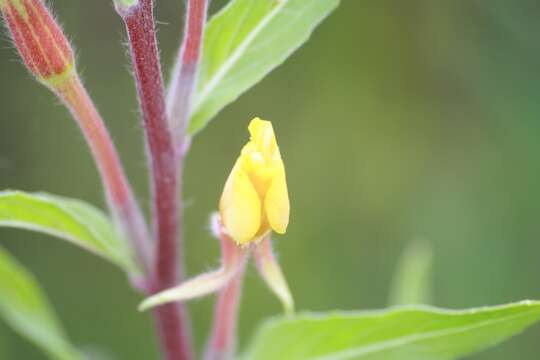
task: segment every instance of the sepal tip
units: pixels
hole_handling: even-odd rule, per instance
[[[294,314],[294,300],[286,280],[274,254],[272,249],[270,236],[266,236],[257,246],[255,250],[255,256],[257,267],[261,275],[271,290],[278,298],[282,304],[285,313],[288,315]]]

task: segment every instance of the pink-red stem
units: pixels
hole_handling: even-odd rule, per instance
[[[155,293],[175,285],[181,280],[182,267],[178,257],[179,215],[178,209],[179,195],[177,190],[178,178],[174,146],[167,119],[165,108],[164,87],[159,60],[153,13],[153,0],[142,0],[124,12],[120,11],[127,28],[137,90],[143,119],[146,142],[149,153],[149,163],[152,189],[154,229],[157,245],[154,270],[150,286],[151,292]],[[170,360],[192,359],[191,341],[187,321],[187,315],[182,304],[170,304],[157,307],[155,314],[164,357]]]
[[[177,152],[182,156],[189,146],[189,141],[186,137],[186,133],[191,107],[192,98],[195,91],[196,77],[201,55],[202,42],[207,12],[208,0],[187,0],[186,21],[184,35],[184,39],[177,59],[167,95],[167,109],[172,128],[175,145]]]
[[[236,336],[238,316],[238,310],[241,297],[241,291],[244,271],[240,271],[220,293],[216,305],[214,317],[214,324],[206,355],[205,360],[226,360],[233,359],[236,343]]]
[[[101,117],[77,75],[73,73],[70,77],[53,89],[70,110],[81,129],[88,143],[99,170],[105,188],[110,209],[127,237],[132,243],[138,257],[147,272],[151,267],[151,252],[148,241],[148,235],[144,218],[134,197],[131,188],[125,175],[115,147]]]
[[[240,269],[229,282],[224,289],[220,290],[215,308],[212,329],[205,356],[205,360],[226,360],[233,359],[236,343],[236,337],[238,317],[238,313],[241,297],[242,284],[245,271],[245,257],[244,259]],[[225,235],[221,234],[222,254],[225,263],[231,262],[238,256],[245,256],[245,250],[240,250],[234,242]]]

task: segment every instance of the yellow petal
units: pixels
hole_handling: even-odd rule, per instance
[[[261,203],[258,195],[248,176],[237,163],[234,167],[226,183],[220,203],[220,210],[223,223],[229,234],[234,241],[239,244],[244,244],[252,240],[260,227],[261,218]]]
[[[272,182],[267,192],[264,203],[268,221],[272,229],[279,234],[285,234],[289,220],[290,207],[285,172],[282,164],[278,169]]]
[[[272,124],[270,121],[261,120],[260,118],[254,118],[249,124],[248,128],[250,135],[250,144],[258,151],[264,156],[271,156],[273,152],[277,149],[277,143],[273,129]]]

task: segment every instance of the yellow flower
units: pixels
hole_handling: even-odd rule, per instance
[[[273,292],[281,301],[287,314],[294,312],[294,301],[283,273],[272,251],[270,232],[285,233],[288,226],[290,207],[284,166],[271,123],[255,117],[249,124],[250,141],[244,146],[226,182],[219,204],[220,215],[212,217],[212,228],[216,237],[220,238],[222,254],[222,266],[218,269],[198,276],[179,285],[153,295],[142,302],[139,307],[141,311],[175,301],[185,301],[220,291],[226,295],[231,281],[239,281],[242,277],[249,254],[253,251],[260,274]],[[253,243],[256,246],[247,246]]]
[[[280,234],[285,233],[289,220],[290,207],[284,166],[273,130],[271,122],[255,118],[251,122],[248,128],[251,136],[249,141],[243,148],[226,182],[220,202],[220,214],[223,225],[233,240],[240,245],[246,245],[260,239],[272,230]]]

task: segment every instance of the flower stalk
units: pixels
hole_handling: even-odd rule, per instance
[[[16,47],[28,70],[42,83],[52,90],[62,101],[70,111],[83,133],[96,163],[105,189],[107,201],[112,214],[134,249],[139,260],[146,271],[150,270],[151,264],[150,251],[145,220],[132,192],[115,147],[100,115],[77,74],[72,47],[58,24],[54,19],[42,0],[0,0],[0,8]]]
[[[145,139],[148,150],[154,226],[154,235],[157,245],[155,256],[154,269],[150,282],[150,293],[159,292],[176,284],[182,278],[182,257],[178,253],[181,232],[179,206],[179,179],[177,171],[175,150],[166,114],[164,88],[158,52],[152,0],[116,0],[116,7],[127,28],[130,52],[145,133]],[[191,343],[187,314],[182,304],[172,303],[156,308],[155,314],[164,356],[170,360],[192,359]]]
[[[181,157],[188,149],[190,141],[187,136],[186,131],[191,111],[192,99],[195,92],[196,80],[201,54],[203,35],[207,14],[208,0],[188,0],[186,10],[186,20],[185,24],[184,37],[173,72],[167,95],[167,110],[173,134],[176,149]]]
[[[207,345],[205,356],[205,360],[226,360],[233,359],[236,349],[237,327],[241,297],[243,279],[245,271],[245,267],[242,268],[231,280],[224,289],[220,291],[215,307],[213,323],[210,338]]]
[[[147,274],[151,268],[151,249],[148,240],[148,233],[143,215],[135,199],[123,170],[114,145],[106,128],[88,94],[77,75],[74,74],[56,85],[55,91],[70,110],[79,125],[89,144],[101,174],[108,194],[107,198],[114,217],[119,223],[127,238],[131,240],[138,256]]]

